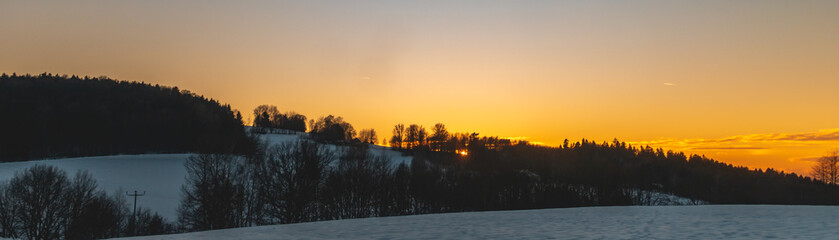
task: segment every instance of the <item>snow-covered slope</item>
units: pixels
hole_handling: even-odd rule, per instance
[[[146,195],[138,198],[138,205],[149,209],[170,220],[176,220],[176,210],[180,200],[180,188],[184,181],[186,173],[184,162],[192,154],[144,154],[142,155],[122,155],[74,158],[6,163],[0,164],[0,181],[6,181],[12,178],[16,172],[38,164],[55,166],[66,171],[71,179],[78,170],[86,170],[96,179],[99,186],[109,194],[113,194],[118,190],[122,189],[122,195],[126,191],[146,191]]]
[[[633,205],[652,206],[658,206],[681,205],[699,205],[710,204],[704,201],[687,198],[665,193],[643,190],[638,190],[636,189],[631,192],[633,199]]]
[[[765,239],[769,238],[790,239],[835,239],[839,233],[839,207],[821,206],[725,205],[705,205],[701,206],[665,206],[595,207],[537,210],[457,213],[359,219],[242,228],[180,234],[142,237],[131,239],[167,239],[171,240],[188,239],[295,239]]]
[[[400,163],[404,163],[410,166],[412,158],[411,156],[404,156],[398,151],[390,150],[392,148],[375,145],[370,145],[368,151],[372,154],[378,156],[384,156],[391,159],[391,167],[396,168]],[[260,139],[271,145],[275,145],[284,143],[293,142],[305,137],[307,133],[298,133],[294,134],[264,134],[260,135]],[[333,145],[326,146],[336,153],[336,155],[345,149],[345,147]]]
[[[78,170],[87,170],[97,181],[100,187],[108,193],[112,194],[121,189],[122,195],[127,191],[146,191],[146,195],[138,198],[138,206],[150,209],[171,221],[176,220],[176,212],[180,199],[180,189],[184,182],[186,174],[184,162],[192,154],[143,154],[139,155],[123,155],[71,158],[7,163],[0,163],[0,181],[6,181],[12,178],[16,172],[38,164],[55,166],[66,171],[71,179]],[[371,146],[370,151],[373,154],[390,156],[395,167],[402,162],[410,165],[411,157],[402,156],[399,152],[380,146]],[[296,134],[266,134],[259,136],[269,144],[278,144],[296,141],[303,137],[306,133]],[[329,146],[337,151],[340,147],[334,146]]]

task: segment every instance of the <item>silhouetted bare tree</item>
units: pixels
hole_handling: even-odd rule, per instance
[[[382,215],[388,213],[393,203],[390,197],[388,185],[390,181],[391,171],[388,157],[374,156],[369,153],[367,145],[357,144],[347,148],[339,159],[337,167],[330,171],[325,183],[323,197],[325,217],[329,219],[336,219],[359,218]]]
[[[436,151],[442,151],[444,147],[443,146],[444,142],[449,139],[449,133],[446,127],[443,123],[436,123],[432,130],[432,134],[429,138],[431,150]]]
[[[811,174],[814,179],[822,181],[826,183],[833,184],[839,184],[839,150],[835,150],[827,155],[821,157],[812,168]]]
[[[179,223],[188,230],[206,230],[228,228],[245,226],[248,219],[245,215],[247,204],[244,200],[244,186],[240,170],[243,165],[240,158],[232,155],[218,154],[202,154],[188,158],[185,164],[188,176],[182,190],[182,198],[178,211]]]
[[[420,125],[415,124],[411,124],[405,131],[405,137],[404,141],[408,144],[408,149],[413,149],[417,148],[424,147],[426,143],[426,138],[428,134],[424,127]]]
[[[64,229],[63,225],[68,217],[69,208],[67,192],[71,184],[64,172],[54,166],[36,165],[15,176],[9,183],[6,196],[13,205],[13,213],[19,225],[16,236],[28,239],[59,239]]]
[[[124,236],[125,230],[125,213],[124,202],[117,197],[111,198],[97,188],[95,180],[87,172],[79,171],[72,180],[68,179],[64,171],[52,166],[36,165],[16,174],[8,183],[0,185],[0,237],[31,239],[97,239]]]
[[[330,150],[314,142],[306,141],[297,141],[299,142],[286,143],[268,148],[266,159],[267,174],[263,175],[260,192],[260,196],[266,203],[267,215],[272,218],[274,223],[293,223],[318,220],[318,192],[322,183],[327,164],[332,161],[334,157]]]
[[[370,144],[374,144],[378,142],[378,140],[376,132],[374,129],[362,129],[359,133],[359,140],[362,142]]]
[[[395,125],[393,130],[392,131],[392,136],[390,140],[390,143],[391,147],[399,149],[403,148],[403,139],[405,135],[405,125],[400,123]]]
[[[89,200],[85,202],[80,211],[75,215],[73,215],[71,220],[64,235],[66,239],[101,239],[119,236],[124,236],[124,234],[129,228],[125,227],[130,215],[126,206],[126,202],[120,200],[120,198],[114,198],[108,197],[105,193],[100,191],[93,195]],[[139,235],[147,235],[146,232],[138,231]],[[170,233],[175,229],[169,231],[157,233],[158,234]]]

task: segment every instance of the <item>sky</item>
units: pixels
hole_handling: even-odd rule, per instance
[[[250,1],[206,1],[199,4],[189,1],[34,1],[1,0],[0,5],[0,73],[43,73],[98,76],[179,87],[227,103],[247,116],[260,104],[276,105],[281,111],[295,111],[311,118],[329,114],[341,116],[359,129],[372,128],[386,138],[395,123],[431,125],[441,121],[453,132],[478,132],[484,135],[521,138],[546,145],[560,145],[564,139],[605,141],[618,140],[704,155],[737,165],[784,170],[806,174],[813,160],[839,147],[839,13],[839,1]]]

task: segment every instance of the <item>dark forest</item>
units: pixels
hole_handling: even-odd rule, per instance
[[[246,153],[253,146],[244,132],[240,114],[214,100],[174,87],[154,86],[139,82],[118,81],[103,77],[59,76],[45,73],[37,76],[0,75],[0,111],[6,117],[0,118],[0,130],[3,134],[0,144],[0,161],[16,161],[50,158],[138,153],[205,152]]]

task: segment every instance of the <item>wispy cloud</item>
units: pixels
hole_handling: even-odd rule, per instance
[[[759,150],[766,149],[768,148],[762,147],[694,147],[690,149],[699,150]]]
[[[738,150],[752,150],[767,149],[764,147],[753,146],[750,144],[783,143],[812,143],[839,142],[839,128],[834,129],[826,129],[815,132],[803,133],[787,133],[765,134],[760,134],[738,135],[724,138],[710,139],[697,138],[693,139],[664,139],[648,141],[642,141],[630,142],[632,145],[637,145],[665,146],[701,150]]]
[[[676,84],[667,82],[662,84],[665,84],[663,85],[670,86],[676,86]]]
[[[804,157],[790,158],[789,160],[792,162],[817,162],[823,157],[821,156],[807,156],[809,157]]]
[[[829,129],[821,130],[817,132],[809,133],[796,133],[788,134],[784,133],[780,134],[761,134],[745,135],[740,139],[747,141],[839,141],[839,128],[835,129]]]

